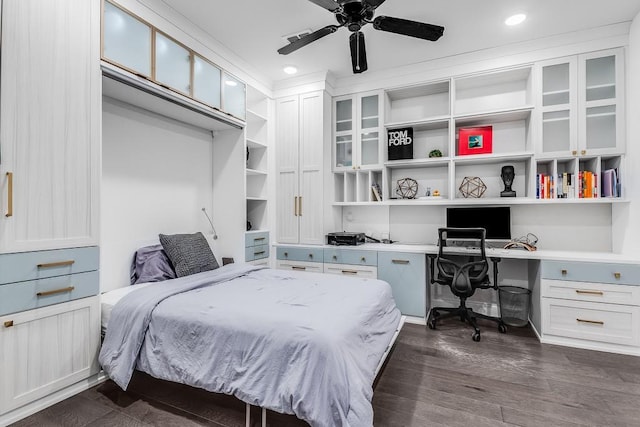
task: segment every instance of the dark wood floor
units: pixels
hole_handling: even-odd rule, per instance
[[[482,341],[478,343],[471,341],[471,329],[453,320],[432,331],[423,326],[406,324],[401,333],[394,350],[376,386],[373,401],[376,426],[530,426],[640,426],[640,357],[626,356],[540,344],[528,328],[511,328],[506,335],[499,334],[493,326],[482,324]],[[244,427],[244,404],[232,397],[214,394],[185,386],[156,380],[146,375],[136,373],[128,391],[124,392],[109,381],[73,397],[19,422],[14,426],[190,426],[203,425],[223,427]],[[269,426],[301,426],[306,424],[292,417],[268,412]],[[256,410],[254,418],[258,426],[259,414]]]

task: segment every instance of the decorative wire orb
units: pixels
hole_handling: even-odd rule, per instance
[[[400,196],[404,199],[413,199],[417,195],[418,187],[418,183],[414,179],[408,178],[404,178],[397,181],[397,185],[396,194]]]
[[[466,198],[481,198],[485,192],[487,188],[483,181],[478,177],[464,177],[461,184],[459,188],[460,193]]]

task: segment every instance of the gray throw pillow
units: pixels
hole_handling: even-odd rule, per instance
[[[176,278],[176,274],[166,253],[161,244],[139,248],[135,253],[131,268],[131,284],[150,282],[158,282]]]
[[[159,239],[173,266],[176,273],[177,277],[182,277],[205,271],[213,270],[219,267],[218,263],[208,243],[200,231],[193,234],[180,234],[168,235],[160,234]]]

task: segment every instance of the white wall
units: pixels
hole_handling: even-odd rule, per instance
[[[613,223],[614,251],[623,253],[640,255],[640,199],[640,169],[638,168],[640,160],[640,143],[637,138],[640,133],[640,123],[637,119],[640,115],[640,80],[638,76],[640,72],[640,15],[637,15],[631,25],[629,36],[629,45],[626,57],[626,76],[627,125],[626,166],[623,178],[623,185],[625,197],[631,201],[627,204],[613,206]]]
[[[576,204],[567,206],[551,205],[517,205],[511,207],[511,221],[512,239],[532,233],[538,237],[537,248],[552,250],[587,251],[612,251],[611,207],[607,204],[593,205],[585,210],[583,205]],[[446,224],[446,208],[439,206],[403,206],[357,207],[343,207],[343,225],[346,231],[365,232],[375,238],[381,238],[384,233],[389,233],[392,240],[408,244],[435,244],[437,240],[437,230]]]
[[[129,285],[129,268],[134,251],[141,246],[158,243],[158,234],[189,233],[201,231],[209,238],[211,228],[200,208],[205,207],[211,215],[213,208],[213,173],[212,168],[213,148],[211,132],[196,128],[105,97],[103,103],[101,234],[101,292]]]

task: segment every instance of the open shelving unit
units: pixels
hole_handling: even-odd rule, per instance
[[[247,221],[251,223],[253,230],[265,230],[268,226],[268,189],[269,167],[269,98],[255,88],[247,86],[247,103],[245,137],[247,155],[245,173],[246,189],[245,193]]]
[[[624,157],[618,137],[623,103],[620,98],[621,88],[621,50],[614,50],[468,75],[406,87],[391,88],[384,91],[384,131],[411,127],[413,131],[413,158],[404,160],[386,160],[386,148],[380,165],[372,170],[334,173],[336,206],[363,205],[390,205],[517,204],[556,203],[613,203],[623,201],[621,189],[617,198],[538,199],[539,174],[558,176],[568,172],[577,175],[585,170],[599,177],[606,170],[615,169],[619,180],[623,171]],[[488,154],[460,154],[460,129],[492,126],[492,149]],[[481,199],[465,198],[459,188],[464,177],[479,177],[487,187]],[[418,184],[417,199],[407,200],[398,199],[396,194],[397,180],[412,177]],[[513,166],[515,170],[513,185],[517,197],[501,198],[499,193],[505,188],[500,176],[502,167],[507,165]],[[373,183],[381,185],[382,201],[376,201],[370,196]],[[425,197],[427,190],[439,190],[440,197]],[[433,150],[440,151],[441,157],[428,157]],[[574,149],[580,139],[585,149]],[[578,123],[583,125],[583,132],[578,136]],[[581,80],[577,79],[578,69],[582,71]],[[578,97],[579,85],[584,96]]]

